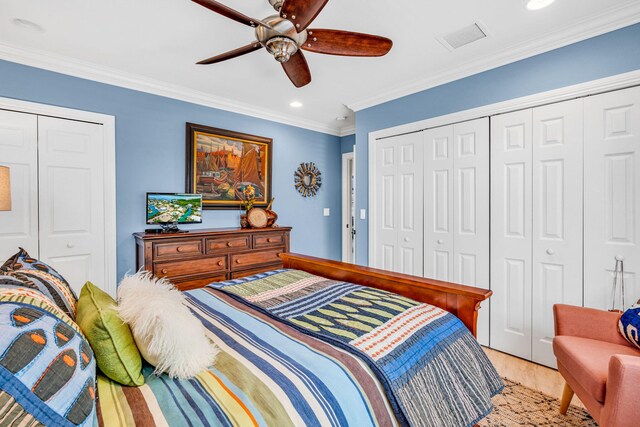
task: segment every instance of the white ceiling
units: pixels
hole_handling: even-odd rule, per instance
[[[387,36],[395,42],[388,56],[380,58],[351,58],[305,53],[314,79],[308,86],[298,89],[291,84],[278,63],[263,50],[221,63],[207,66],[194,65],[197,61],[247,44],[254,40],[253,29],[223,17],[188,0],[0,0],[0,58],[262,117],[336,134],[348,133],[353,126],[353,113],[346,105],[356,110],[557,47],[640,21],[640,0],[558,0],[546,9],[528,12],[525,0],[397,0],[393,2],[364,0],[331,0],[310,27],[343,29]],[[435,39],[475,22],[480,21],[490,33],[490,37],[451,53]],[[259,19],[275,13],[266,0],[220,0],[225,4],[245,14]],[[11,24],[15,17],[32,21],[44,27],[44,32],[32,32]],[[288,107],[294,99],[305,104],[300,110]],[[335,117],[348,115],[348,121],[338,122]]]

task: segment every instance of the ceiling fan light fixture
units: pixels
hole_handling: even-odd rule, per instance
[[[293,108],[300,108],[304,105],[299,101],[293,101],[288,105]]]
[[[274,37],[266,41],[265,46],[268,52],[272,54],[276,60],[281,63],[287,62],[290,58],[290,57],[296,53],[298,49],[298,45],[292,40],[286,37]]]
[[[529,0],[527,4],[527,9],[530,10],[538,10],[546,7],[552,4],[555,0]]]

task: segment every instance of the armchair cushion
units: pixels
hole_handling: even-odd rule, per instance
[[[640,350],[640,341],[639,337],[640,325],[640,306],[635,306],[625,311],[621,317],[618,324],[619,326],[619,331],[626,340]]]
[[[573,367],[571,371],[573,376],[592,397],[603,404],[605,400],[607,379],[610,359],[613,354],[640,356],[639,351],[627,345],[623,345],[581,337],[569,336],[555,336],[553,343],[553,349],[559,363],[568,367]]]

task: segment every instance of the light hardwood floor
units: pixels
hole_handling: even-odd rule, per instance
[[[556,370],[540,365],[491,349],[483,347],[486,353],[500,375],[528,387],[559,399],[562,395],[564,385],[564,381],[560,374]],[[575,394],[571,403],[581,407],[585,407]]]

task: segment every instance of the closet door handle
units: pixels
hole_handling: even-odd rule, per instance
[[[442,244],[445,242],[441,239],[439,239],[435,242],[438,244]]]
[[[408,242],[411,240],[407,237],[405,237],[404,240],[404,242]]]
[[[546,251],[547,254],[549,255],[553,255],[555,252],[555,250],[551,248],[548,248]]]
[[[72,243],[70,242],[66,244],[67,248],[71,248],[70,249],[75,247],[76,246]]]

